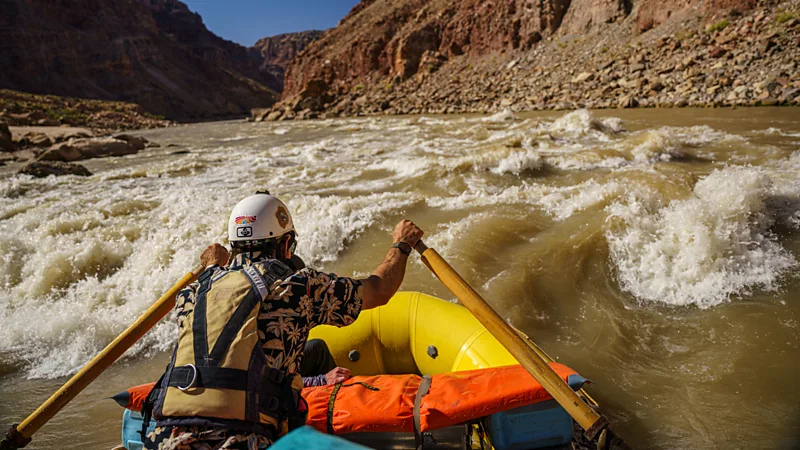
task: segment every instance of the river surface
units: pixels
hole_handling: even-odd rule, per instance
[[[344,275],[366,276],[381,260],[391,242],[390,229],[402,218],[411,218],[426,231],[426,244],[435,248],[513,324],[534,338],[546,351],[597,383],[589,388],[622,436],[637,448],[668,449],[797,448],[800,441],[800,277],[800,108],[723,110],[659,110],[370,118],[283,123],[209,123],[140,133],[162,146],[122,158],[87,161],[95,176],[38,179],[0,174],[0,427],[22,419],[196,263],[199,252],[211,242],[224,242],[228,212],[238,200],[262,188],[286,200],[299,230],[299,254],[312,266]],[[36,435],[30,449],[110,449],[119,442],[121,409],[106,398],[126,388],[158,378],[177,333],[173,320],[163,322]],[[415,257],[402,288],[453,299]]]

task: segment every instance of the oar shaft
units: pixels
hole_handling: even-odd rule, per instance
[[[520,363],[574,419],[587,433],[587,437],[593,440],[600,431],[608,425],[607,420],[584,402],[532,348],[521,338],[519,334],[488,305],[485,300],[433,249],[427,247],[421,241],[415,248],[421,255],[423,261],[442,282],[461,302],[497,339]]]
[[[192,272],[188,273],[131,325],[77,373],[34,412],[17,426],[17,432],[23,437],[28,439],[105,370],[111,365],[148,331],[173,309],[176,295],[190,283],[196,279],[203,270],[204,266],[198,266]]]

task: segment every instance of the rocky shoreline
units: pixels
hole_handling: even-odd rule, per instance
[[[17,163],[22,167],[16,172],[37,177],[44,177],[50,175],[74,175],[87,176],[92,175],[90,171],[75,162],[96,158],[125,156],[135,154],[146,148],[156,148],[160,145],[138,136],[122,133],[111,136],[100,136],[87,129],[61,126],[57,127],[34,126],[11,127],[0,121],[0,166]]]
[[[96,134],[109,134],[123,131],[174,126],[175,122],[167,120],[163,117],[147,113],[141,106],[132,103],[57,96],[53,95],[39,95],[4,89],[0,89],[0,121],[10,126],[66,126],[87,128]]]
[[[524,51],[500,51],[480,56],[447,56],[430,49],[421,54],[417,72],[409,78],[372,74],[352,81],[311,79],[298,94],[290,95],[272,108],[252,110],[250,121],[287,120],[389,114],[493,113],[506,109],[517,111],[651,107],[720,107],[800,105],[800,2],[795,0],[743,11],[732,9],[707,15],[688,14],[668,20],[657,27],[642,30],[632,15],[622,21],[595,25],[591,32],[570,35],[556,34],[540,40]]]
[[[93,158],[134,154],[146,147],[159,146],[142,138],[120,133],[124,131],[175,126],[175,123],[146,113],[137,105],[129,103],[70,98],[46,95],[36,95],[0,89],[0,166],[12,163],[28,163],[19,172],[37,176],[73,174],[86,176],[91,174],[88,170],[73,162]]]

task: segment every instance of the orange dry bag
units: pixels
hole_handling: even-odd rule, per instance
[[[358,431],[393,432],[405,431],[414,432],[413,413],[414,400],[421,378],[415,375],[380,375],[354,377],[343,383],[303,389],[302,394],[308,404],[307,425],[311,425],[320,431],[332,434],[344,434]]]
[[[502,367],[433,375],[429,391],[422,399],[420,414],[420,425],[421,431],[433,430],[465,422],[469,420],[490,415],[499,412],[548,400],[552,398],[542,386],[520,365]],[[563,364],[549,363],[560,378],[569,384],[571,376],[577,376],[576,372]]]
[[[157,383],[149,383],[129,388],[111,397],[114,400],[121,406],[132,411],[141,412],[145,401],[148,395],[155,385]]]
[[[380,375],[354,377],[343,383],[303,389],[303,395],[309,406],[307,424],[321,431],[336,434],[356,432],[414,432],[413,412],[415,400],[423,378],[416,375]],[[542,386],[537,382],[519,365],[432,375],[427,393],[420,397],[420,431],[428,431],[457,424],[503,411],[540,402],[551,398]],[[584,380],[571,368],[559,363],[549,363],[562,379],[578,389]]]

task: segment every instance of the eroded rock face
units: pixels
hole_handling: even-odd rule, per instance
[[[257,61],[251,59],[246,48],[219,38],[207,30],[199,16],[193,13],[180,1],[149,0],[54,2],[46,0],[3,0],[0,27],[2,38],[0,45],[0,87],[29,92],[88,98],[129,101],[141,105],[146,111],[176,119],[195,119],[246,114],[252,108],[272,105],[277,96],[266,87]]]
[[[288,120],[314,116],[326,117],[369,114],[399,114],[485,112],[506,108],[518,110],[590,107],[635,107],[705,105],[703,98],[713,99],[712,105],[722,104],[719,95],[728,95],[734,75],[754,59],[742,47],[742,34],[769,34],[763,31],[778,0],[709,0],[695,3],[688,0],[364,0],[335,27],[297,56],[287,71],[282,99],[264,119]],[[707,94],[706,75],[726,73],[729,83]],[[785,47],[746,44],[769,57]],[[726,31],[719,21],[746,16],[750,25],[740,23]],[[738,92],[733,105],[750,97]],[[794,101],[790,94],[783,94],[782,104]],[[778,71],[785,74],[792,70],[787,64]],[[660,30],[646,35],[641,34],[654,27]],[[780,26],[792,29],[792,21]]]
[[[465,54],[479,56],[502,50],[528,49],[544,37],[552,35],[560,26],[570,4],[569,0],[512,1],[452,0],[405,0],[400,2],[389,0],[361,1],[342,21],[337,28],[330,30],[320,39],[310,44],[291,64],[286,74],[283,99],[288,99],[300,93],[311,79],[324,80],[334,91],[351,88],[355,81],[373,73],[407,79],[419,72],[423,56],[427,51],[446,59]]]
[[[562,34],[575,34],[584,32],[599,24],[615,22],[624,18],[630,13],[633,6],[633,0],[572,0],[559,31]]]
[[[703,2],[699,2],[691,0],[639,0],[634,2],[636,9],[636,23],[635,27],[637,32],[645,32],[662,24],[672,17],[695,10],[699,12],[709,12],[722,11],[732,9],[744,10],[751,9],[758,4],[758,0],[708,0]]]
[[[58,176],[68,175],[87,176],[93,175],[89,170],[82,165],[64,162],[54,161],[47,162],[35,161],[27,164],[20,169],[19,174],[26,174],[38,178],[43,178],[51,175]]]
[[[260,70],[269,74],[275,80],[273,84],[267,85],[277,92],[282,92],[285,72],[291,61],[312,42],[318,39],[323,35],[323,31],[315,30],[284,34],[262,38],[247,50],[259,63]]]

